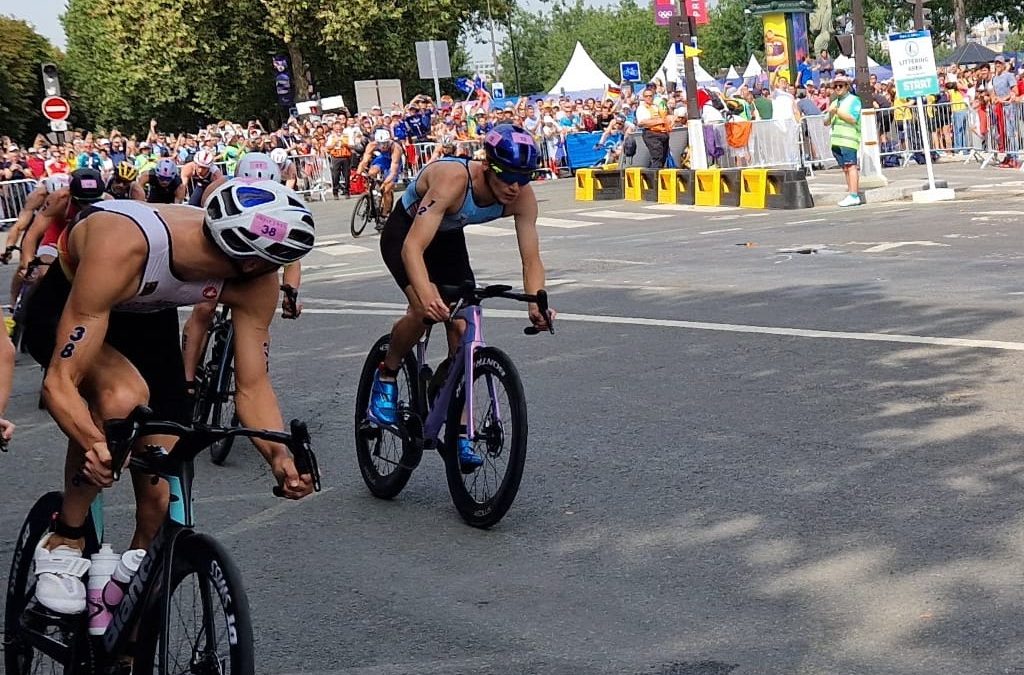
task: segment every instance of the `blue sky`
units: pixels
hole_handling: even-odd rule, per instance
[[[58,16],[66,10],[66,0],[0,0],[0,14],[8,14],[28,21],[33,24],[38,32],[62,49],[65,47],[65,37]],[[489,55],[490,51],[489,43],[481,45],[475,45],[471,39],[469,46],[471,53],[477,56]],[[537,9],[551,4],[542,0],[525,0],[524,5],[530,9]],[[593,6],[606,6],[615,4],[616,0],[585,0],[585,4]]]

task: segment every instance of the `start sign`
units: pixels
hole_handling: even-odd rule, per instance
[[[893,74],[897,90],[897,96],[904,99],[938,94],[940,90],[930,30],[912,32],[889,35],[889,49]]]

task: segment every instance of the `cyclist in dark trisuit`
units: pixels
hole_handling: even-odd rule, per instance
[[[124,161],[119,163],[114,174],[106,184],[105,193],[116,199],[133,199],[139,201],[146,201],[146,196],[144,191],[137,183],[138,172],[130,161]]]
[[[539,208],[530,183],[537,169],[539,153],[531,136],[518,126],[505,124],[496,127],[483,138],[487,160],[473,161],[462,158],[444,158],[427,165],[406,188],[383,228],[380,244],[385,263],[410,303],[405,315],[393,327],[387,355],[375,375],[368,412],[369,421],[383,425],[394,425],[397,420],[397,376],[402,360],[425,332],[424,318],[441,323],[449,318],[449,307],[438,291],[438,285],[460,285],[474,279],[463,232],[466,225],[484,223],[508,216],[514,217],[526,293],[533,294],[545,287],[545,271],[540,256],[536,222]],[[484,462],[466,438],[459,438],[459,461],[464,467],[475,468]],[[539,329],[547,330],[547,319],[532,302],[529,306],[530,321]],[[450,332],[449,345],[458,344],[458,336]]]
[[[146,202],[159,204],[184,203],[186,195],[186,187],[178,174],[178,169],[173,160],[166,158],[160,160],[155,168],[143,174],[138,181],[146,190],[147,196]]]
[[[194,158],[181,169],[181,181],[186,184],[188,195],[188,204],[197,207],[202,206],[202,199],[204,191],[223,174],[214,164],[216,158],[214,153],[207,149],[201,149],[195,153]]]

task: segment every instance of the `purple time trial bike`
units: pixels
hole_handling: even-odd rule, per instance
[[[358,461],[363,479],[373,496],[389,500],[399,494],[420,462],[424,449],[437,449],[444,461],[448,486],[454,505],[463,519],[472,526],[486,528],[498,523],[512,505],[518,491],[526,457],[528,428],[526,401],[521,379],[511,358],[501,350],[484,344],[482,302],[487,299],[500,298],[536,303],[554,333],[545,290],[532,294],[515,293],[510,286],[494,285],[481,288],[470,285],[463,287],[441,287],[442,297],[456,298],[448,322],[464,322],[465,328],[456,353],[443,361],[435,372],[427,362],[429,328],[413,353],[404,358],[398,376],[399,415],[395,426],[376,426],[365,419],[373,378],[388,349],[390,334],[377,339],[366,359],[357,392],[355,412],[355,437]],[[473,471],[460,463],[457,449],[460,435],[468,439],[484,463]],[[523,331],[530,336],[541,332],[531,325]]]

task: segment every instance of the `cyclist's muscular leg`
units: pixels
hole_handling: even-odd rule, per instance
[[[94,421],[98,424],[107,419],[125,417],[137,406],[148,402],[149,396],[148,388],[136,369],[126,358],[108,345],[104,345],[92,369],[82,384],[81,391],[88,402]],[[85,523],[91,505],[101,489],[80,478],[86,450],[76,443],[69,442],[65,465],[65,492],[62,510],[59,516],[62,523],[72,528],[80,527]],[[84,547],[84,539],[69,539],[55,535],[48,540],[47,548],[51,550],[61,545],[68,545],[80,549]]]
[[[132,471],[132,479],[136,502],[136,526],[130,547],[147,549],[164,519],[169,505],[169,484],[163,480],[154,482],[151,475],[142,474]],[[139,447],[146,445],[155,445],[171,449],[177,438],[170,436],[150,436],[140,440]]]
[[[400,367],[402,361],[423,335],[426,329],[425,319],[427,315],[416,293],[410,285],[403,290],[407,297],[409,304],[406,312],[393,326],[388,352],[384,360],[384,365],[388,370],[397,371]]]
[[[394,196],[394,183],[390,182],[385,182],[382,186],[382,190],[381,209],[383,213],[390,214],[392,209]]]

